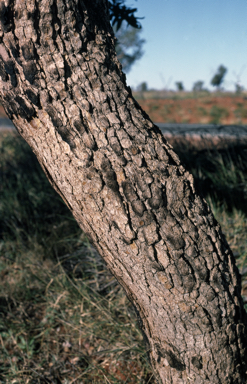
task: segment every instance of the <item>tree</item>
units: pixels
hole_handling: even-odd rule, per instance
[[[184,89],[183,83],[179,81],[180,82],[176,82],[175,84],[177,88],[178,91],[183,91]]]
[[[242,384],[246,382],[246,315],[241,297],[240,278],[233,256],[220,229],[205,201],[196,194],[192,176],[186,171],[158,128],[150,120],[133,98],[115,53],[115,42],[108,14],[108,2],[104,0],[56,0],[47,0],[20,2],[8,1],[0,3],[1,26],[0,35],[0,94],[4,108],[22,136],[31,146],[50,182],[71,210],[78,223],[104,259],[107,265],[122,286],[139,314],[142,329],[147,341],[150,360],[159,383],[179,383]]]
[[[125,21],[126,21],[128,25],[132,26],[134,28],[140,29],[141,27],[140,22],[139,24],[138,19],[143,19],[141,18],[136,17],[134,13],[137,11],[137,8],[133,8],[127,7],[124,4],[125,0],[108,0],[109,14],[110,18],[112,21],[113,26],[116,25],[116,29],[119,30],[124,20]]]
[[[242,86],[241,76],[245,69],[246,69],[246,65],[244,65],[239,72],[239,73],[234,72],[234,74],[236,78],[236,80],[234,86],[235,84],[235,90],[236,94],[240,94],[244,89],[243,84]]]
[[[193,86],[193,91],[198,92],[203,90],[203,86],[204,82],[199,80],[200,81],[195,82]]]
[[[243,93],[241,92],[245,89],[244,88],[241,84],[237,83],[235,83],[235,90],[236,94],[238,94]]]
[[[211,81],[211,83],[212,85],[217,87],[219,91],[221,84],[222,84],[227,71],[227,68],[222,65],[221,64],[218,68],[216,73],[213,77]]]
[[[131,68],[135,61],[140,59],[143,54],[142,47],[145,41],[145,40],[140,38],[140,29],[135,28],[130,26],[122,25],[117,32],[114,27],[115,36],[117,37],[116,50],[117,56],[122,65],[123,72],[128,72]]]
[[[148,86],[147,82],[143,82],[138,85],[136,90],[140,92],[147,92],[148,90]]]

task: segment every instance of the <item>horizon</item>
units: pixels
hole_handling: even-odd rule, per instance
[[[145,18],[139,21],[143,27],[139,36],[147,41],[143,46],[144,54],[141,59],[137,61],[127,75],[127,83],[134,89],[143,82],[147,83],[149,89],[162,90],[176,90],[176,82],[182,82],[186,91],[191,91],[194,83],[200,80],[204,82],[204,87],[211,91],[216,88],[209,84],[219,66],[223,65],[228,69],[222,86],[227,91],[235,91],[235,84],[237,83],[247,89],[247,57],[246,53],[247,37],[247,2],[243,0],[220,0],[216,1],[212,0],[187,0],[186,5],[184,0],[156,0],[155,7],[147,0],[131,1],[127,0],[125,5],[131,5],[137,8],[136,16]]]

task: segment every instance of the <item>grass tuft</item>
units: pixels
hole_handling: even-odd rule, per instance
[[[13,132],[0,137],[0,296],[0,383],[15,383],[98,384],[105,383],[154,384],[155,380],[148,362],[141,333],[138,328],[135,314],[122,289],[107,269],[96,251],[92,248],[65,205],[49,184],[32,152],[22,139]],[[187,168],[193,173],[197,188],[209,202],[217,219],[221,224],[234,253],[243,276],[243,296],[247,297],[247,263],[246,175],[247,165],[247,148],[238,147],[219,152],[213,151],[204,151],[189,154],[184,150],[180,155]]]

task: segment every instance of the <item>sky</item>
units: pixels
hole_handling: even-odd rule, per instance
[[[141,20],[142,30],[140,37],[147,40],[143,47],[144,54],[140,60],[136,62],[127,76],[127,83],[134,89],[142,82],[147,82],[149,89],[176,89],[175,82],[179,81],[183,83],[185,90],[191,90],[196,81],[204,81],[204,87],[213,91],[210,81],[221,63],[228,69],[223,86],[227,90],[235,91],[235,83],[239,82],[247,90],[247,0],[137,0],[127,0],[126,5],[138,8],[136,15],[145,19]]]

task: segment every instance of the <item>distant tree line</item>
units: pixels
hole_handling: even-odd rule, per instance
[[[217,90],[220,90],[225,76],[227,72],[227,68],[225,66],[221,65],[220,65],[217,70],[217,71],[210,81],[210,84],[217,88]],[[196,92],[202,91],[205,89],[203,88],[204,82],[200,80],[199,80],[194,83],[192,90]],[[184,90],[184,87],[182,82],[180,81],[175,83],[176,86],[178,91],[180,91]]]
[[[224,83],[225,76],[228,70],[227,69],[224,65],[220,65],[210,81],[210,84],[215,87],[219,91],[223,89],[222,87],[223,81]],[[200,80],[198,80],[193,84],[192,91],[196,92],[207,91],[207,90],[204,86],[204,81]],[[235,83],[235,89],[236,93],[241,93],[244,89],[244,88],[241,84],[239,79],[239,75],[235,77],[238,79]],[[147,82],[142,82],[137,86],[136,90],[141,92],[150,90],[148,88]],[[185,88],[182,81],[177,81],[176,83],[175,81],[176,90],[179,91],[183,91],[186,89]]]

